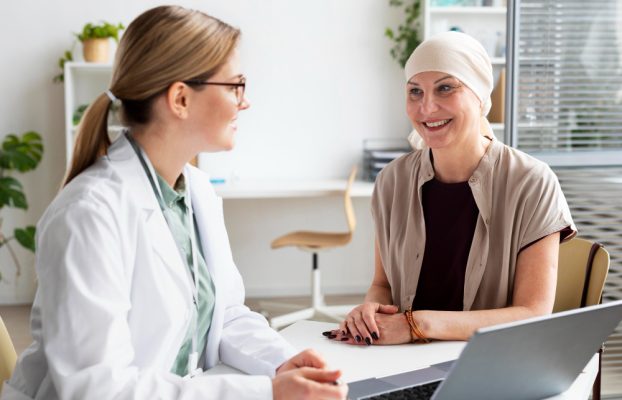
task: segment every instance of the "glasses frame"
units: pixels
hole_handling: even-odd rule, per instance
[[[244,95],[246,87],[246,80],[243,76],[243,82],[220,82],[204,80],[193,79],[184,81],[182,82],[188,85],[208,85],[219,86],[236,87],[236,95],[238,102],[238,106],[241,106],[244,101]]]

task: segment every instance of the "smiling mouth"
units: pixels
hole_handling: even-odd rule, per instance
[[[442,120],[431,122],[423,122],[423,126],[424,125],[428,128],[434,129],[435,128],[441,128],[453,120],[450,119],[444,119],[446,120]]]

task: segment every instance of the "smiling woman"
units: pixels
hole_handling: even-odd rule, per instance
[[[574,236],[576,232],[566,201],[555,176],[547,165],[519,151],[497,142],[485,117],[490,109],[490,96],[492,89],[492,68],[489,58],[479,42],[463,33],[447,32],[424,41],[413,53],[406,64],[406,109],[411,122],[424,141],[424,147],[395,160],[385,167],[377,177],[372,203],[376,237],[375,274],[364,303],[353,310],[332,337],[344,343],[359,344],[393,344],[432,339],[465,340],[476,330],[482,327],[548,313],[552,311],[556,280],[559,243]]]
[[[483,106],[480,100],[471,89],[456,78],[441,72],[429,71],[417,74],[410,79],[407,84],[407,113],[417,131],[428,146],[433,149],[463,148],[472,144],[486,146],[488,142],[484,140],[479,133],[480,121]],[[459,181],[465,181],[469,176],[458,176]],[[476,142],[481,137],[481,143]],[[470,173],[466,169],[465,174]]]

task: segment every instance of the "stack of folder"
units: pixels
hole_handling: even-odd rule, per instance
[[[412,150],[406,139],[366,139],[363,143],[363,153],[364,179],[374,182],[378,174],[388,163],[397,158],[412,151]]]

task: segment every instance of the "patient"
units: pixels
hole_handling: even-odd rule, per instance
[[[545,163],[497,141],[485,117],[490,110],[493,75],[490,60],[482,46],[468,35],[456,32],[446,32],[426,40],[413,53],[406,64],[406,111],[415,129],[410,138],[414,151],[391,162],[378,175],[372,200],[372,212],[375,224],[375,273],[364,303],[353,309],[337,330],[323,333],[329,338],[352,344],[396,344],[433,339],[448,340],[467,340],[478,328],[550,313],[554,304],[559,244],[575,236],[576,232],[566,201],[555,175]],[[414,146],[420,139],[422,148]]]

